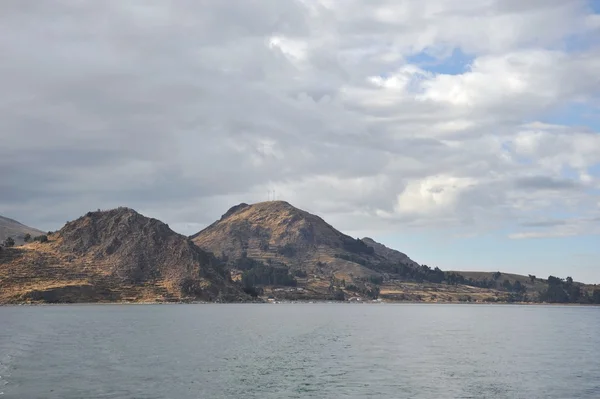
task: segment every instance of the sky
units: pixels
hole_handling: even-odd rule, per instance
[[[421,264],[456,270],[499,270],[546,277],[550,274],[600,284],[600,3],[581,0],[431,0],[426,2],[390,0],[113,0],[86,2],[71,0],[3,0],[0,9],[0,214],[44,230],[54,230],[90,210],[127,206],[164,221],[181,234],[193,234],[223,215],[232,205],[269,200],[269,193],[298,207],[317,214],[348,235],[371,237],[403,252]]]

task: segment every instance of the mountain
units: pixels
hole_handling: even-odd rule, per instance
[[[338,278],[366,277],[379,274],[378,265],[388,261],[388,257],[399,258],[412,264],[416,264],[405,255],[388,249],[372,240],[367,241],[353,238],[337,230],[318,216],[299,209],[284,201],[270,201],[250,205],[243,203],[232,207],[217,221],[198,233],[190,237],[196,245],[226,260],[233,268],[247,258],[269,264],[285,265],[293,271],[299,270],[307,273],[331,276]]]
[[[232,282],[228,273],[214,256],[198,248],[186,237],[174,232],[164,223],[144,216],[127,207],[106,211],[90,212],[76,220],[68,223],[59,231],[47,237],[49,242],[37,242],[14,248],[4,248],[0,254],[0,302],[42,301],[47,302],[141,301],[152,300],[170,301],[187,300],[231,301],[244,300],[246,296],[237,285]]]
[[[12,237],[15,241],[15,245],[20,245],[24,243],[24,238],[27,233],[32,237],[39,236],[45,233],[41,231],[30,227],[20,223],[15,220],[1,216],[0,217],[0,243],[4,242],[8,237]]]
[[[297,208],[284,201],[270,201],[250,205],[243,203],[230,208],[221,218],[203,230],[190,237],[200,248],[213,253],[224,261],[237,279],[241,279],[245,286],[260,286],[297,285],[290,288],[277,288],[287,292],[292,299],[305,298],[323,299],[344,291],[341,287],[347,283],[365,293],[375,289],[375,282],[386,278],[396,265],[408,269],[418,268],[418,264],[402,253],[388,248],[370,239],[353,238],[337,230],[318,216]]]

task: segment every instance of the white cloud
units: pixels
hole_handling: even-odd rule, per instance
[[[456,205],[461,192],[477,184],[477,181],[472,178],[462,178],[444,175],[438,176],[430,176],[420,181],[413,181],[409,183],[404,191],[398,195],[398,201],[395,210],[400,213],[405,213],[428,214],[448,211],[452,211]]]
[[[0,4],[0,51],[4,56],[0,71],[0,170],[0,212],[46,228],[58,228],[66,220],[92,209],[124,204],[163,219],[186,233],[220,216],[233,203],[264,200],[271,189],[284,199],[340,223],[341,228],[361,231],[462,225],[474,232],[512,225],[515,237],[530,237],[556,230],[549,226],[521,231],[517,222],[531,213],[544,216],[563,208],[580,218],[596,217],[599,177],[593,166],[600,163],[600,137],[591,126],[564,126],[542,122],[549,115],[573,104],[594,110],[600,93],[600,52],[583,44],[574,52],[566,44],[575,39],[585,44],[598,25],[583,1],[386,1],[250,0],[236,3],[235,8],[217,1],[167,3],[154,1],[76,3],[54,0],[24,7],[21,1],[9,0]],[[456,49],[467,55],[470,63],[462,73],[443,74],[444,61]],[[409,61],[425,54],[438,60],[438,73]],[[586,223],[568,233],[582,234],[595,231]]]
[[[302,41],[291,39],[284,36],[274,36],[269,39],[269,44],[272,49],[275,48],[279,49],[280,51],[291,59],[292,62],[300,62],[306,59],[307,55],[307,43]]]

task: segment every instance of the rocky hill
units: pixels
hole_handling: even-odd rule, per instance
[[[127,207],[106,211],[91,212],[76,220],[68,223],[59,231],[49,236],[47,242],[37,242],[14,248],[4,248],[0,254],[0,302],[42,301],[47,302],[141,301],[152,300],[171,301],[188,300],[235,301],[247,298],[237,285],[232,282],[229,274],[215,257],[197,247],[186,237],[174,232],[165,224],[155,219],[148,218]]]
[[[287,266],[290,270],[304,272],[310,274],[350,280],[354,277],[363,277],[376,276],[380,274],[379,266],[391,260],[396,263],[400,260],[411,265],[418,265],[405,255],[385,247],[372,240],[367,241],[353,238],[337,230],[318,216],[299,209],[283,201],[270,201],[250,205],[242,203],[231,208],[217,221],[205,229],[190,237],[198,246],[226,260],[229,266],[234,268],[244,263],[242,259],[252,259],[266,264]]]
[[[15,220],[1,216],[0,217],[0,243],[3,243],[6,239],[10,237],[14,239],[16,245],[21,245],[24,243],[24,239],[27,233],[32,237],[38,236],[44,234],[43,232],[37,229],[22,224]]]
[[[236,279],[241,280],[244,286],[251,289],[256,286],[266,289],[271,295],[293,299],[326,299],[352,295],[345,287],[356,290],[361,295],[373,294],[382,282],[389,279],[391,273],[417,270],[420,266],[403,253],[385,247],[371,239],[353,238],[337,230],[320,217],[297,208],[284,201],[270,201],[250,205],[243,203],[232,207],[217,221],[198,233],[190,237],[200,248],[211,252],[224,261]]]

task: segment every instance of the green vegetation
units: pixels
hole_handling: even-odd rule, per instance
[[[32,238],[31,235],[32,234],[27,233],[23,236],[25,237],[23,238],[25,242],[30,242]]]
[[[192,278],[185,278],[181,283],[181,292],[186,296],[198,296],[202,295],[202,290],[200,286],[198,281]]]
[[[370,276],[367,278],[356,278],[353,283],[346,283],[344,288],[348,291],[354,292],[363,296],[373,299],[377,299],[380,294],[380,288],[379,284],[383,282],[383,278],[375,276]]]
[[[379,298],[379,294],[381,290],[378,285],[374,285],[370,287],[366,287],[366,289],[362,290],[362,294],[372,299],[376,299]]]
[[[261,295],[263,295],[264,291],[262,288],[251,286],[247,287],[243,287],[243,291],[247,294],[255,298]]]
[[[259,244],[259,246],[260,250],[264,251],[268,251],[270,248],[269,242],[267,241],[261,241]]]
[[[590,294],[581,290],[581,285],[577,283],[574,283],[572,278],[568,277],[564,280],[554,276],[549,276],[547,281],[548,283],[548,288],[540,294],[540,300],[544,302],[553,303],[595,303],[596,290],[590,298]]]
[[[369,279],[370,282],[374,284],[379,285],[383,283],[383,277],[379,276],[370,276]]]
[[[293,273],[294,276],[297,277],[302,278],[306,278],[308,276],[306,272],[302,270],[295,270]]]
[[[243,257],[238,259],[234,262],[234,263],[233,267],[240,270],[249,270],[255,268],[253,267],[266,266],[262,262],[251,258]]]
[[[4,246],[8,248],[13,247],[15,244],[15,242],[13,238],[11,237],[7,237],[4,242]]]
[[[353,240],[351,237],[343,237],[342,239],[343,245],[342,243],[344,249],[349,252],[357,254],[361,254],[374,255],[374,248],[369,246],[358,238]]]
[[[280,255],[291,258],[295,256],[297,252],[296,247],[292,244],[288,243],[283,246],[278,248],[277,251]]]
[[[242,275],[242,284],[245,289],[249,289],[258,285],[269,285],[292,286],[296,287],[297,281],[289,273],[289,269],[286,267],[274,267],[265,265],[260,262],[256,261],[259,264],[246,271]]]
[[[531,300],[529,296],[524,293],[520,293],[512,292],[505,297],[504,298],[505,301],[509,303],[520,302],[530,302]]]
[[[379,286],[375,286],[373,287],[367,291],[367,295],[371,298],[373,299],[377,299],[379,297],[380,293],[380,288]]]
[[[349,291],[358,292],[359,290],[359,288],[354,284],[347,284],[345,288]]]
[[[344,292],[340,289],[336,289],[331,298],[333,300],[339,301],[343,301],[345,300],[345,296]]]
[[[229,261],[229,257],[227,255],[223,250],[219,259],[219,260],[225,263],[227,263]]]
[[[335,254],[334,256],[337,258],[349,261],[360,265],[365,266],[367,265],[367,261],[364,259],[358,256],[351,254],[350,255],[344,254]]]
[[[418,266],[413,266],[401,263],[395,265],[385,264],[381,264],[377,267],[380,271],[398,275],[400,277],[408,280],[412,280],[418,282],[422,282],[426,281],[436,283],[442,283],[446,278],[445,273],[437,267],[433,269],[426,265]]]
[[[521,282],[517,280],[512,286],[512,291],[518,293],[522,293],[526,292],[526,288]]]
[[[507,279],[506,278],[502,284],[502,288],[509,292],[513,292],[518,294],[522,294],[526,292],[526,287],[523,285],[518,280],[513,284]]]
[[[49,241],[47,235],[41,235],[33,238],[34,241],[39,241],[41,243],[45,243]]]

